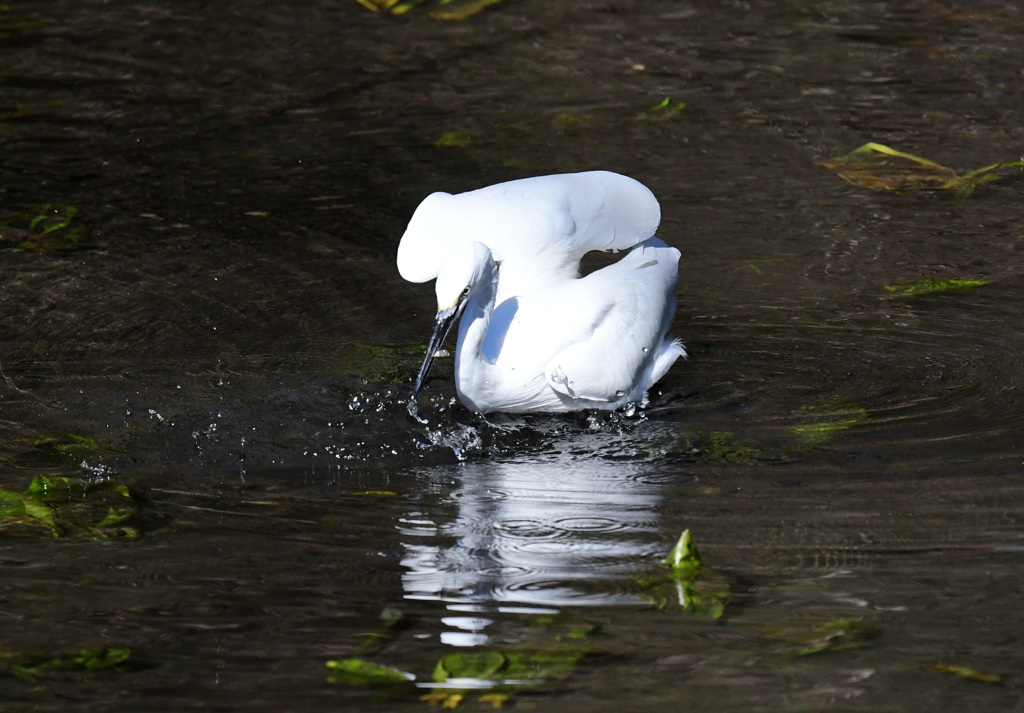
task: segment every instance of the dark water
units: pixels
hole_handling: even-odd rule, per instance
[[[19,2],[0,6],[0,488],[21,494],[36,475],[82,479],[86,486],[52,502],[67,518],[58,538],[38,523],[4,521],[0,545],[0,710],[425,709],[434,664],[453,651],[574,651],[575,667],[522,689],[504,704],[514,710],[1019,710],[1024,704],[1024,448],[1021,443],[1024,330],[1024,181],[1011,173],[965,200],[937,192],[878,193],[849,185],[816,163],[874,140],[963,171],[1017,158],[1024,143],[1024,8],[1007,2],[505,2],[460,23],[433,20],[426,5],[400,19],[372,13],[355,3],[115,2]],[[644,417],[476,418],[454,403],[450,364],[441,365],[422,398],[427,427],[409,419],[404,402],[433,318],[432,290],[400,280],[393,257],[405,223],[421,197],[528,175],[597,168],[621,171],[649,184],[663,204],[662,238],[683,251],[675,330],[692,355],[667,375]],[[693,533],[716,591],[729,591],[722,618],[679,610],[671,579],[657,566],[685,527]],[[326,662],[350,656],[415,673],[417,686],[389,693],[328,681]],[[98,524],[120,485],[129,487],[135,540]],[[985,286],[909,297],[889,289],[924,277],[988,281]],[[81,650],[131,651],[116,667],[72,662]],[[684,109],[651,112],[667,96]],[[490,707],[470,692],[461,707]]]

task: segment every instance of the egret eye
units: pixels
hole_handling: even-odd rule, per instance
[[[462,291],[460,297],[465,298],[463,297],[467,297],[470,291],[470,285],[467,285]]]

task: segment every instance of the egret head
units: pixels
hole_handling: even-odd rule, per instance
[[[436,280],[435,289],[438,305],[438,315],[450,309],[461,310],[473,289],[493,281],[496,275],[494,262],[490,250],[480,242],[462,242],[452,246],[442,265]]]
[[[497,269],[490,251],[486,246],[478,242],[461,242],[452,246],[442,265],[436,280],[435,289],[438,305],[438,310],[432,335],[410,399],[410,412],[414,413],[416,399],[422,387],[435,355],[452,327],[464,310],[471,296],[482,290],[493,290],[497,275]]]

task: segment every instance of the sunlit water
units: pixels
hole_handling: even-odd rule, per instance
[[[86,504],[112,497],[106,486],[130,487],[138,540],[5,527],[0,534],[0,668],[64,661],[32,675],[0,677],[5,709],[423,709],[437,661],[455,651],[573,650],[584,655],[568,674],[523,686],[507,707],[574,710],[1011,710],[1021,705],[1024,501],[1021,177],[1009,175],[966,201],[929,193],[878,194],[848,185],[815,162],[877,140],[964,171],[1015,158],[1024,144],[1020,78],[1024,16],[1013,4],[811,3],[548,3],[507,1],[465,22],[441,23],[421,9],[400,20],[372,14],[355,2],[297,6],[19,3],[0,12],[0,488],[21,494],[36,474],[84,478]],[[455,403],[451,360],[439,361],[421,399],[422,425],[404,408],[434,311],[430,286],[405,284],[394,269],[394,249],[412,209],[430,190],[461,190],[522,175],[593,168],[620,170],[649,184],[664,205],[660,237],[683,250],[675,329],[691,353],[661,382],[642,414],[480,419]],[[661,560],[687,527],[727,601],[721,619],[681,609]],[[328,682],[326,662],[353,656],[415,674],[415,684],[382,703],[378,690]],[[989,281],[972,289],[908,297],[898,289],[923,276]],[[83,649],[130,648],[129,664],[93,672],[67,663]]]

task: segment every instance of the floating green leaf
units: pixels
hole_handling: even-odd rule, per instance
[[[654,603],[661,609],[677,606],[684,611],[706,615],[717,621],[724,613],[726,603],[730,596],[730,587],[726,578],[704,566],[688,529],[683,531],[678,541],[661,565],[668,570],[667,576],[640,575],[634,578],[640,588],[640,596]]]
[[[978,186],[997,180],[1002,177],[998,171],[1013,168],[1024,169],[1024,160],[997,163],[963,174],[924,158],[903,152],[875,142],[870,142],[844,156],[818,163],[833,171],[849,183],[874,190],[894,192],[911,189],[944,190],[952,191],[959,197],[969,197]]]
[[[32,480],[24,493],[40,497],[52,496],[66,492],[78,485],[80,485],[80,481],[66,477],[37,475]]]
[[[403,686],[414,680],[415,676],[397,669],[372,663],[359,658],[349,658],[328,661],[326,665],[329,670],[328,681],[332,683],[341,683],[365,686],[386,687]]]
[[[981,672],[968,667],[940,662],[929,664],[928,669],[937,672],[950,674],[977,681],[988,683],[1000,683],[1002,680],[1002,676],[998,674]]]
[[[99,529],[115,527],[133,516],[135,512],[133,508],[117,508],[111,505],[107,514],[95,527]]]
[[[56,537],[62,535],[62,529],[58,524],[52,508],[35,495],[28,493],[15,493],[0,488],[0,532],[20,527],[41,528],[49,532],[52,536]]]
[[[967,289],[990,284],[990,281],[953,278],[941,278],[929,276],[925,276],[904,284],[884,287],[895,296],[903,297]]]
[[[685,529],[667,558],[662,563],[669,567],[674,573],[693,574],[697,573],[701,567],[700,555],[692,539],[689,529]]]

